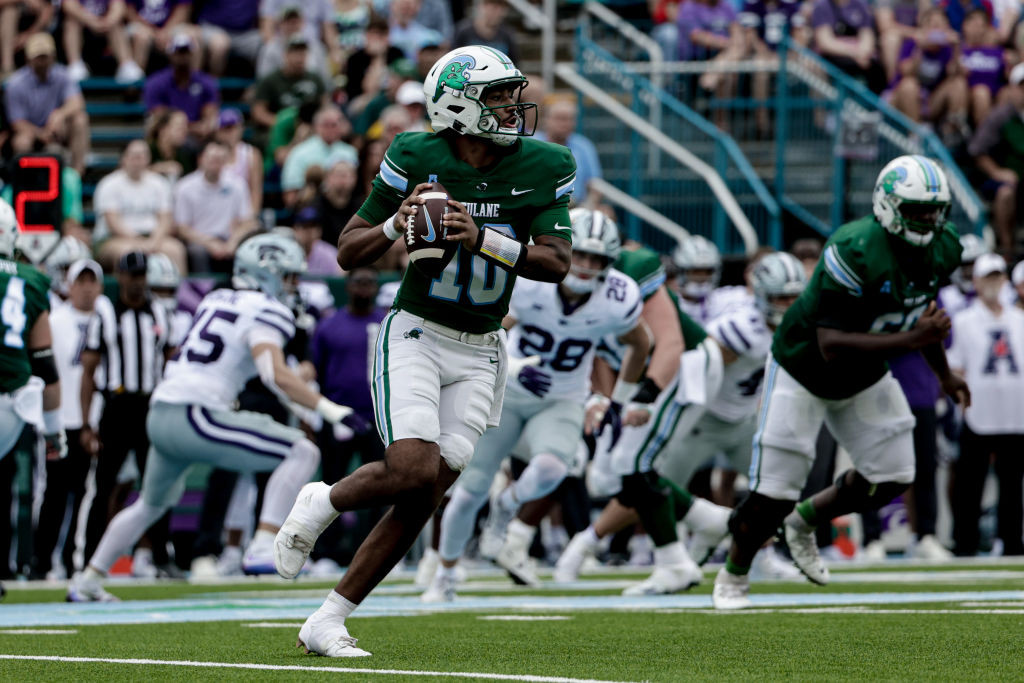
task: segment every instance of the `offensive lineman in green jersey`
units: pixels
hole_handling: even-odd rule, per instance
[[[368,656],[347,633],[344,620],[404,555],[448,489],[471,458],[477,438],[500,417],[506,371],[505,336],[501,327],[516,276],[559,283],[570,269],[571,231],[568,204],[575,177],[575,163],[567,148],[530,139],[536,106],[518,101],[527,81],[506,55],[482,45],[455,49],[434,64],[423,85],[433,132],[399,134],[388,148],[369,198],[345,227],[339,241],[339,263],[347,270],[376,261],[401,236],[423,200],[420,196],[435,178],[455,197],[442,221],[447,239],[460,243],[457,252],[440,276],[431,280],[412,266],[406,272],[392,312],[382,321],[373,368],[373,389],[378,430],[387,447],[384,462],[367,464],[334,485],[311,483],[302,490],[276,541],[277,566],[299,567],[323,529],[342,511],[384,504],[394,504],[359,548],[345,576],[299,632],[299,641],[308,651],[335,657]]]
[[[655,461],[678,435],[687,433],[701,413],[699,409],[687,408],[680,394],[679,370],[685,355],[698,354],[703,369],[716,355],[721,366],[721,355],[715,343],[700,326],[681,310],[675,295],[664,286],[665,274],[659,257],[649,250],[640,249],[623,254],[617,266],[640,283],[642,293],[651,297],[663,291],[668,306],[659,321],[664,335],[681,340],[671,358],[662,357],[664,384],[654,379],[652,369],[663,339],[655,337],[652,364],[639,390],[624,409],[623,433],[607,459],[595,460],[595,467],[606,470],[600,476],[613,487],[608,491],[615,494],[594,524],[574,536],[556,564],[555,579],[559,582],[574,581],[586,556],[594,553],[600,538],[641,520],[655,545],[655,568],[648,580],[626,589],[626,595],[670,593],[689,588],[700,581],[701,572],[677,537],[676,522],[682,520],[694,531],[703,563],[708,553],[727,533],[728,509],[695,497],[657,473]],[[635,419],[638,412],[650,419]],[[621,402],[622,398],[612,395],[612,401]]]
[[[904,491],[914,479],[913,416],[900,387],[888,370],[886,357],[919,350],[938,377],[945,392],[966,405],[971,398],[966,383],[949,371],[942,342],[950,330],[950,319],[934,302],[941,282],[959,265],[961,249],[955,227],[946,220],[952,199],[943,169],[923,156],[902,156],[890,162],[879,174],[873,194],[873,215],[840,227],[829,240],[807,288],[787,312],[775,335],[768,363],[750,472],[750,492],[729,521],[733,539],[727,562],[716,578],[712,603],[721,610],[750,607],[748,572],[755,551],[782,526],[796,566],[814,583],[825,584],[829,575],[819,556],[814,535],[815,526],[847,513],[879,508]],[[793,507],[813,462],[815,440],[823,421],[850,455],[855,467],[839,475],[834,485]]]
[[[60,384],[51,349],[51,333],[49,323],[49,279],[32,266],[14,261],[15,241],[19,232],[15,212],[7,202],[0,199],[0,337],[0,460],[12,449],[27,423],[42,424],[48,459],[65,457],[67,450],[60,412]],[[0,598],[4,591],[0,585]]]

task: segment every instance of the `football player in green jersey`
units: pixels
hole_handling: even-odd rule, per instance
[[[965,382],[949,371],[942,342],[950,330],[950,318],[934,304],[939,286],[959,264],[961,249],[955,227],[946,219],[952,200],[944,172],[934,161],[922,156],[901,156],[889,163],[879,174],[873,193],[873,215],[844,225],[831,236],[807,288],[787,312],[775,334],[768,363],[750,472],[750,492],[729,521],[733,539],[727,563],[716,578],[712,601],[718,609],[736,609],[750,606],[748,572],[754,553],[782,524],[795,564],[813,583],[826,584],[829,575],[818,552],[813,529],[840,515],[880,507],[905,490],[914,479],[913,416],[901,388],[888,370],[886,357],[919,350],[938,377],[945,392],[965,405],[971,399]],[[812,465],[816,437],[823,421],[850,455],[855,467],[840,474],[834,485],[793,507]]]
[[[0,200],[0,455],[4,457],[15,445],[26,424],[42,425],[47,460],[63,458],[68,453],[60,410],[60,384],[51,348],[51,332],[49,322],[49,279],[32,266],[14,261],[15,242],[19,233],[15,212],[6,201]]]
[[[432,279],[412,266],[406,271],[393,308],[382,324],[376,347],[372,380],[377,428],[387,447],[384,461],[365,465],[333,486],[313,483],[304,488],[277,538],[276,553],[298,567],[323,529],[342,511],[384,504],[394,504],[357,552],[345,576],[300,631],[299,640],[308,651],[336,657],[366,656],[346,630],[344,620],[404,555],[443,496],[470,459],[479,436],[500,417],[506,372],[505,336],[501,328],[516,276],[559,283],[570,269],[571,231],[568,204],[575,177],[575,164],[568,148],[530,139],[537,106],[518,101],[527,81],[506,55],[482,45],[455,49],[434,64],[423,85],[433,132],[398,134],[387,150],[369,198],[345,227],[339,241],[339,263],[347,270],[376,261],[399,238],[424,200],[419,196],[435,177],[455,199],[443,221],[447,239],[458,243],[458,249],[441,275]]]

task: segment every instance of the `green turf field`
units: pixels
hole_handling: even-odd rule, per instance
[[[657,598],[624,598],[618,595],[623,585],[643,575],[603,572],[567,587],[513,588],[495,572],[472,574],[454,606],[422,606],[408,580],[389,581],[347,621],[351,632],[374,656],[350,661],[307,656],[294,647],[299,625],[321,600],[333,582],[260,580],[210,584],[111,585],[110,590],[126,601],[115,605],[67,605],[60,588],[8,583],[10,594],[0,608],[0,680],[293,680],[329,677],[369,681],[433,679],[674,681],[679,680],[1024,680],[1024,564],[960,562],[941,567],[898,563],[834,571],[834,583],[821,589],[802,582],[766,582],[753,585],[756,609],[739,613],[717,613],[710,609],[711,570],[704,584],[687,594]]]

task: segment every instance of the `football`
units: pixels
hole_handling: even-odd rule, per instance
[[[449,242],[444,239],[444,230],[440,220],[448,211],[448,193],[439,182],[433,180],[432,189],[420,194],[424,201],[413,219],[411,228],[406,231],[405,241],[411,263],[424,274],[433,278],[439,276],[458,247],[458,242]]]

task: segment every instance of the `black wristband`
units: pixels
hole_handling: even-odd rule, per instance
[[[661,391],[657,384],[649,377],[645,376],[641,382],[639,387],[631,402],[647,404],[654,402],[657,398]]]

